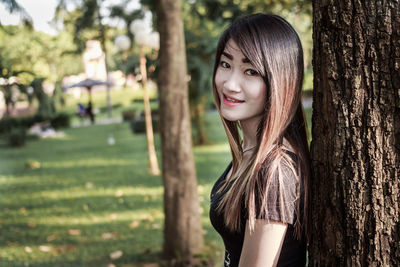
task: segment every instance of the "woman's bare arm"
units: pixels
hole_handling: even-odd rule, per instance
[[[276,266],[278,261],[282,245],[287,229],[287,224],[281,222],[262,220],[264,219],[257,219],[254,226],[254,230],[251,234],[247,220],[243,246],[239,263],[239,267],[265,267]]]

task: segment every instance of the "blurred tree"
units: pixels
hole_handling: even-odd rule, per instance
[[[132,31],[130,30],[130,26],[133,21],[143,18],[144,14],[142,9],[139,9],[127,10],[126,7],[129,3],[132,0],[125,0],[118,4],[113,4],[110,8],[110,17],[114,18],[118,18],[122,20],[124,22],[126,29],[126,34],[130,39],[133,44],[134,38]]]
[[[8,12],[12,13],[13,14],[19,14],[24,25],[31,29],[33,28],[32,25],[32,19],[31,17],[26,11],[17,1],[13,0],[0,0],[0,4],[2,4]],[[0,28],[2,25],[0,20],[0,22]]]
[[[31,82],[30,86],[33,88],[33,94],[37,99],[39,103],[39,107],[38,108],[37,113],[45,118],[49,118],[50,117],[55,113],[55,109],[53,99],[48,96],[49,95],[44,92],[43,86],[44,78],[36,78]]]
[[[17,99],[15,97],[17,94],[16,90],[18,90],[21,86],[23,86],[18,83],[18,79],[16,79],[16,76],[20,73],[18,72],[9,72],[10,76],[3,76],[1,81],[0,84],[0,90],[4,98],[5,105],[6,111],[5,109],[4,117],[8,117],[11,113],[11,109],[13,108],[15,103]],[[0,64],[0,69],[1,67],[1,62]]]
[[[22,93],[26,94],[31,101],[33,95],[28,93],[28,85],[37,77],[44,77],[48,83],[59,83],[64,76],[67,75],[78,73],[82,70],[81,61],[76,54],[70,53],[74,46],[71,35],[66,32],[62,32],[57,36],[51,36],[41,32],[32,31],[20,26],[8,25],[10,26],[3,26],[0,30],[0,77],[7,79],[14,77],[18,78],[16,84]]]
[[[312,180],[312,239],[310,243],[309,266],[400,266],[400,97],[400,1],[381,1],[367,0],[363,1],[313,1],[314,73],[312,140],[311,146],[313,175]]]
[[[72,14],[75,15],[74,19],[71,23],[74,25],[75,39],[74,39],[76,43],[83,52],[84,45],[79,37],[81,33],[88,29],[92,31],[94,39],[100,40],[103,52],[105,53],[105,63],[107,79],[108,79],[108,69],[109,69],[107,56],[108,52],[106,42],[108,38],[108,28],[104,21],[105,16],[102,11],[102,7],[104,7],[104,3],[106,0],[58,0],[55,16],[56,20],[63,19],[65,15],[69,13],[67,6],[68,3],[72,3],[76,6],[73,12],[72,10]],[[109,118],[112,118],[111,109],[110,86],[107,82],[107,113]]]
[[[221,25],[203,17],[197,15],[193,16],[194,5],[185,2],[183,5],[183,18],[185,30],[186,51],[187,57],[188,72],[190,76],[189,85],[189,90],[190,112],[194,131],[193,140],[196,145],[203,145],[209,143],[206,132],[206,125],[204,119],[204,115],[207,110],[207,105],[211,95],[211,81],[214,56],[219,36],[221,29]]]
[[[174,0],[158,0],[157,5],[157,23],[160,36],[160,49],[159,56],[160,60],[158,85],[160,93],[162,156],[164,191],[164,208],[165,218],[164,235],[163,258],[169,261],[182,259],[181,266],[195,266],[192,261],[195,254],[201,252],[203,243],[200,209],[197,193],[197,182],[193,157],[188,97],[185,43],[183,24],[181,13],[181,2]]]
[[[118,4],[113,4],[110,8],[110,17],[119,19],[123,21],[125,25],[125,30],[123,33],[131,40],[131,45],[129,49],[125,51],[119,51],[119,56],[116,60],[116,64],[118,64],[118,68],[122,70],[127,77],[130,74],[136,74],[135,71],[139,66],[139,60],[138,53],[134,51],[136,46],[134,40],[134,36],[130,29],[130,26],[133,21],[144,18],[143,9],[139,9],[127,10],[126,7],[129,4],[130,0],[125,0]],[[147,65],[154,64],[153,61],[146,59]],[[152,73],[148,71],[148,75]]]

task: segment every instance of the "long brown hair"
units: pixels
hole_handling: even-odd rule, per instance
[[[215,80],[216,71],[220,63],[220,57],[227,43],[231,39],[237,44],[241,51],[261,76],[266,84],[267,92],[263,116],[258,126],[256,152],[244,163],[245,168],[237,169],[243,160],[242,153],[241,138],[239,133],[240,123],[236,121],[229,121],[221,117],[231,149],[232,157],[232,175],[226,179],[221,191],[227,188],[227,192],[223,196],[218,208],[223,213],[227,227],[232,230],[239,230],[241,226],[242,206],[243,200],[248,213],[250,229],[254,229],[254,223],[257,216],[265,216],[268,212],[267,203],[269,187],[273,179],[279,182],[279,194],[283,203],[285,192],[282,181],[283,175],[283,166],[288,166],[298,180],[295,228],[299,238],[302,229],[307,228],[309,196],[309,155],[304,115],[301,103],[301,95],[304,69],[303,52],[300,40],[297,34],[290,24],[280,16],[264,14],[254,14],[235,21],[229,28],[225,30],[220,38],[216,54],[213,78],[213,92],[216,105],[219,111],[221,100],[218,95]],[[284,139],[288,141],[295,155],[295,159],[288,154],[283,144]],[[300,212],[300,198],[304,201],[304,209]],[[285,214],[281,205],[281,217]]]

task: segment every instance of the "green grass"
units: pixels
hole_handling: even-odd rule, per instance
[[[1,145],[0,153],[0,266],[106,266],[110,262],[122,267],[127,264],[140,264],[158,261],[162,245],[162,226],[163,220],[162,195],[163,191],[161,178],[148,175],[147,168],[146,140],[144,135],[132,135],[128,123],[100,125],[78,128],[66,129],[64,138],[29,141],[24,148],[14,149]],[[223,246],[221,240],[211,226],[208,219],[209,193],[213,184],[229,161],[229,148],[224,142],[224,132],[220,127],[218,115],[210,112],[208,119],[208,129],[213,145],[194,148],[201,204],[203,209],[202,221],[205,232],[205,257],[210,257],[218,260],[222,260]],[[40,162],[40,169],[31,169],[26,167],[26,162]],[[122,250],[123,254],[119,259],[112,260],[109,253]],[[110,147],[106,142],[109,134],[113,134],[117,143]],[[160,147],[158,134],[156,140],[156,148]]]

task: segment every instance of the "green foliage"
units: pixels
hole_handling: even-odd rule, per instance
[[[139,117],[135,119],[130,122],[130,126],[133,133],[146,133],[145,117],[145,113],[146,112],[142,111]],[[152,109],[151,111],[152,121],[153,131],[155,132],[159,132],[160,128],[159,123],[159,110],[157,109]]]
[[[39,85],[37,81],[38,77],[43,77],[42,82],[52,83],[59,82],[65,75],[76,74],[82,70],[82,66],[80,56],[75,54],[70,53],[74,46],[72,42],[72,35],[62,31],[58,36],[51,36],[41,32],[30,31],[23,27],[19,26],[5,26],[0,29],[0,77],[8,79],[13,77],[16,78],[15,84],[21,93],[27,96],[29,102],[31,103],[34,95],[28,94],[27,88],[32,83]],[[54,103],[40,88],[41,92],[35,92],[40,104],[39,108],[41,113],[48,113],[54,111]],[[13,103],[11,85],[0,86],[7,103]],[[60,99],[60,94],[58,93],[57,99]],[[58,92],[60,89],[60,85],[58,85]]]
[[[53,99],[51,98],[44,92],[43,87],[43,83],[44,79],[42,78],[36,78],[32,81],[31,86],[34,90],[33,92],[39,103],[39,105],[37,113],[45,117],[49,117],[53,114],[55,113],[55,107],[53,101]]]
[[[32,81],[35,75],[38,75],[42,77],[50,77],[50,66],[46,60],[51,56],[51,51],[48,50],[44,44],[50,42],[51,37],[41,32],[30,31],[20,26],[5,26],[6,31],[0,29],[0,50],[3,52],[0,54],[1,70],[1,76],[6,77],[16,76],[19,78],[19,82],[27,85]]]
[[[19,120],[15,118],[9,117],[5,117],[0,120],[0,134],[3,134],[10,133],[12,129],[20,126],[20,120]]]
[[[0,120],[0,134],[5,134],[10,133],[13,129],[18,128],[22,128],[29,129],[33,124],[42,122],[49,121],[52,127],[57,129],[58,128],[65,128],[70,126],[70,122],[71,116],[67,113],[61,112],[59,113],[53,114],[50,116],[45,116],[41,114],[36,114],[32,116],[22,117],[18,118],[12,117],[5,117]]]
[[[9,134],[8,135],[8,141],[10,146],[13,147],[21,147],[25,145],[26,137],[26,129],[23,127],[15,127],[17,128],[12,128]]]
[[[138,134],[145,134],[146,132],[145,118],[139,118],[130,122],[130,126],[133,133]],[[159,121],[155,119],[152,119],[153,132],[158,133],[159,131]]]
[[[53,128],[57,129],[62,128],[66,128],[70,127],[70,123],[71,117],[68,113],[67,113],[62,112],[58,113],[50,119],[50,122]]]
[[[131,121],[135,119],[136,118],[137,110],[135,109],[130,109],[126,110],[123,110],[122,113],[122,117],[123,121]]]

